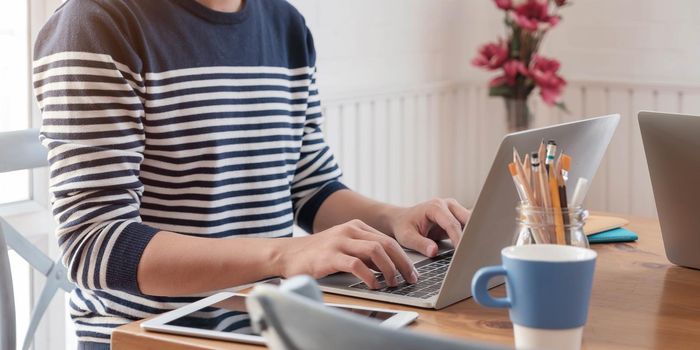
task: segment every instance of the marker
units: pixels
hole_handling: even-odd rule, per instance
[[[556,154],[557,145],[555,141],[550,139],[547,143],[546,148],[546,156],[545,165],[546,167],[548,172],[551,165],[554,161]]]

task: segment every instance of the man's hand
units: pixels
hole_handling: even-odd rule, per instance
[[[405,247],[419,252],[429,257],[435,256],[438,251],[437,241],[449,238],[456,248],[461,237],[462,229],[469,219],[471,213],[454,199],[450,198],[446,199],[437,198],[408,208],[397,208],[392,216],[390,226],[392,231],[387,233],[392,234],[399,243]]]
[[[397,241],[380,232],[359,220],[353,220],[336,226],[310,236],[274,240],[280,243],[277,257],[274,262],[278,266],[279,276],[288,277],[301,274],[307,274],[317,279],[338,272],[346,272],[354,274],[372,289],[378,288],[379,284],[372,269],[382,272],[384,276],[388,286],[394,286],[399,272],[408,283],[417,283],[418,274],[410,260]]]

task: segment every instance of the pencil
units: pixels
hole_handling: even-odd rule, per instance
[[[528,154],[527,153],[523,159],[522,168],[523,168],[525,177],[527,182],[530,186],[532,188],[531,170],[532,170],[530,162],[530,155]],[[533,199],[534,197],[534,192],[533,194]]]
[[[549,166],[549,187],[551,198],[552,207],[554,212],[555,229],[556,239],[556,244],[565,244],[565,238],[561,208],[557,179],[556,173],[555,166]]]
[[[515,162],[514,164],[515,166],[518,179],[523,187],[530,205],[533,203],[532,199],[533,197],[531,187],[525,177],[524,169],[523,168],[521,163]]]
[[[526,188],[527,184],[522,182],[523,177],[518,168],[522,168],[521,164],[515,163],[517,162],[509,163],[508,168],[511,175],[517,191],[522,203],[527,206],[532,205],[532,193]],[[532,234],[532,236],[536,243],[542,244],[547,242],[543,235],[536,230],[532,228],[529,229]],[[540,222],[539,218],[535,215],[529,216],[521,214],[524,218],[531,220],[536,223]]]
[[[520,179],[518,173],[516,164],[516,162],[509,163],[508,168],[513,180],[515,186],[521,201],[524,203],[528,203],[529,201],[528,195],[524,188],[523,184],[520,183]]]
[[[517,165],[522,165],[522,161],[520,157],[519,153],[515,147],[513,147],[513,162]]]
[[[567,182],[568,180],[568,174],[570,170],[571,164],[571,160],[572,160],[570,156],[566,154],[562,154],[561,159],[561,166],[562,168],[561,173],[564,181]]]

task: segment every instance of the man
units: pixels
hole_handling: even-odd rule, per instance
[[[320,103],[315,80],[315,54],[312,37],[299,13],[283,0],[69,0],[54,14],[38,36],[34,64],[34,88],[43,113],[41,141],[49,150],[53,210],[59,225],[57,236],[71,278],[79,286],[71,296],[70,308],[82,349],[107,349],[113,327],[185,304],[206,293],[271,277],[308,274],[318,278],[340,271],[351,272],[373,288],[379,286],[372,269],[381,271],[391,284],[399,273],[413,284],[419,277],[400,245],[433,257],[437,252],[436,239],[450,238],[456,244],[470,213],[453,199],[437,199],[408,208],[395,207],[368,199],[346,188],[340,181],[341,173],[322,137]],[[294,221],[313,236],[291,238]]]

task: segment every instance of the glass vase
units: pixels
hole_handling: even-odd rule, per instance
[[[517,226],[513,241],[513,245],[542,244],[558,244],[589,248],[589,243],[583,229],[584,222],[583,217],[584,211],[581,207],[569,208],[551,208],[535,207],[527,205],[521,203],[517,208],[517,217],[516,215]]]
[[[517,98],[504,98],[505,105],[508,131],[512,133],[513,132],[521,131],[529,129],[532,117],[527,103],[527,99]]]

